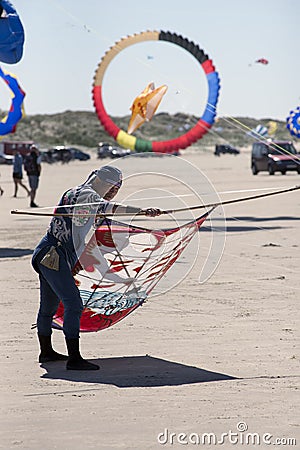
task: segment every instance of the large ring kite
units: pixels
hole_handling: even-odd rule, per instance
[[[0,78],[2,78],[7,85],[11,92],[12,99],[10,108],[8,114],[4,117],[0,123],[0,136],[15,132],[17,124],[24,115],[23,100],[24,102],[25,93],[20,86],[16,78],[13,74],[8,73],[4,71],[0,68]]]
[[[146,31],[123,38],[107,51],[98,65],[94,78],[93,91],[93,99],[95,108],[99,119],[108,134],[112,136],[121,146],[140,152],[155,152],[168,153],[173,152],[179,149],[184,149],[203,137],[203,136],[213,125],[216,114],[216,106],[218,99],[220,87],[220,80],[211,59],[197,45],[185,38],[174,33],[161,31]],[[132,45],[144,41],[152,41],[150,40],[166,41],[177,45],[186,50],[194,56],[200,64],[206,75],[208,84],[208,98],[206,107],[202,116],[198,121],[195,126],[186,133],[172,140],[154,142],[138,138],[129,134],[117,126],[109,116],[104,107],[102,97],[102,85],[104,74],[109,64],[112,60],[119,52]]]
[[[298,106],[298,107],[291,111],[289,116],[286,120],[286,126],[289,131],[290,131],[291,135],[295,136],[299,138],[300,138],[300,106]]]

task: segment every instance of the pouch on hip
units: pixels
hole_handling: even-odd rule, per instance
[[[56,247],[52,246],[51,246],[50,250],[47,252],[40,262],[41,264],[50,269],[53,270],[59,271],[59,255],[57,252]]]

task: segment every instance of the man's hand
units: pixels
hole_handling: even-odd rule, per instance
[[[142,210],[145,214],[147,216],[151,217],[155,217],[162,214],[162,211],[158,208],[147,208]]]

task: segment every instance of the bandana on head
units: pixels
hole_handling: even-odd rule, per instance
[[[118,168],[110,166],[104,166],[97,170],[95,171],[95,175],[101,180],[113,185],[120,187],[122,184],[122,173]]]
[[[118,168],[111,166],[104,166],[99,169],[94,171],[89,175],[87,179],[83,184],[90,184],[97,176],[101,181],[120,187],[122,184],[122,173]]]

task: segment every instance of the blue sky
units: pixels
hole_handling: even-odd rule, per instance
[[[178,33],[199,45],[213,61],[221,81],[221,88],[217,111],[218,116],[242,116],[285,120],[290,111],[300,104],[299,80],[300,64],[298,52],[299,40],[300,1],[296,0],[254,0],[250,1],[236,0],[188,0],[154,0],[150,1],[124,0],[11,0],[21,18],[25,31],[25,45],[23,59],[15,65],[2,64],[2,68],[15,74],[26,94],[25,109],[27,114],[41,114],[80,110],[94,111],[91,93],[94,74],[98,64],[105,52],[122,37],[147,30],[164,30]],[[171,113],[184,112],[201,116],[207,100],[207,90],[206,79],[201,68],[191,55],[174,45],[160,42],[147,42],[134,45],[123,51],[112,61],[105,74],[103,83],[105,107],[108,113],[115,116],[128,114],[132,101],[151,80],[157,85],[166,84],[169,88],[158,110]],[[6,110],[10,103],[10,96],[2,82],[0,88],[0,109]],[[269,65],[256,64],[255,60],[263,57],[269,60]]]

